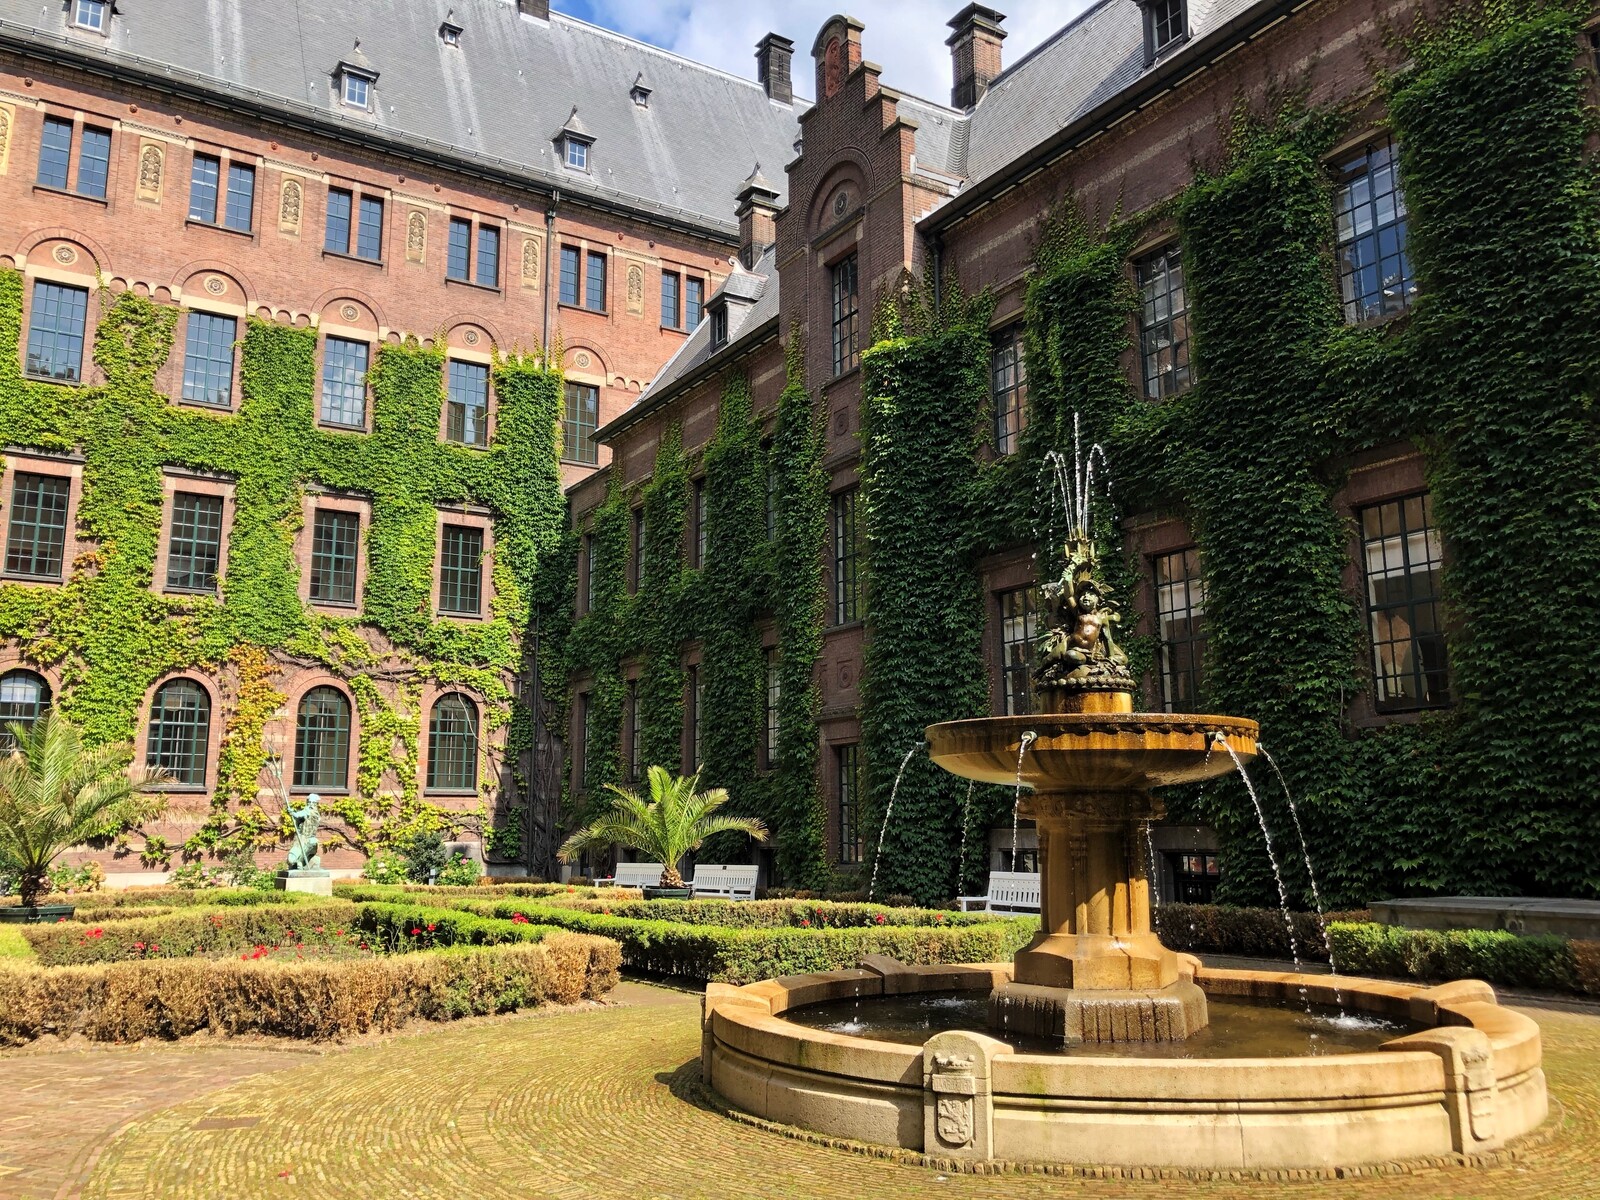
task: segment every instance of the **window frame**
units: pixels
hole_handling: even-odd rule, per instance
[[[484,563],[487,548],[482,527],[445,521],[441,527],[438,552],[439,560],[438,573],[439,583],[436,606],[441,617],[453,619],[483,619]],[[470,575],[471,607],[445,603],[448,595],[459,601],[467,594]],[[469,550],[469,554],[463,557],[462,550]]]
[[[14,451],[6,454],[3,469],[0,473],[0,505],[4,506],[0,514],[4,521],[3,535],[8,539],[17,474],[47,475],[66,481],[68,489],[65,538],[62,550],[63,568],[60,581],[38,576],[11,576],[3,571],[7,556],[0,545],[0,577],[20,583],[48,586],[54,582],[65,582],[80,549],[77,528],[78,505],[81,497],[84,462],[78,457],[61,457]]]
[[[1022,586],[1002,589],[994,593],[994,606],[999,657],[1000,713],[1007,716],[1027,715],[1033,712],[1033,687],[1034,649],[1044,611],[1038,584],[1027,584]],[[1021,638],[1014,636],[1016,622],[1020,619]],[[1018,600],[1021,604],[1021,612],[1009,611]],[[1019,677],[1021,681],[1020,691],[1016,685]]]
[[[1204,659],[1209,637],[1206,621],[1206,592],[1204,571],[1195,545],[1151,555],[1152,616],[1155,636],[1155,658],[1153,667],[1163,712],[1197,711],[1205,682]],[[1187,623],[1182,637],[1168,636],[1169,619],[1175,624],[1180,620]],[[1180,576],[1170,569],[1174,562],[1183,570]],[[1187,686],[1176,686],[1180,679]],[[1176,603],[1181,593],[1182,604]]]
[[[476,450],[486,450],[491,446],[493,438],[494,387],[492,364],[488,362],[453,351],[445,359],[445,403],[443,407],[441,438],[445,443]],[[476,407],[459,402],[456,398],[457,381],[466,377],[469,367],[473,373],[482,371],[483,393],[482,416],[478,431],[481,435],[480,440],[466,441],[469,412]],[[455,436],[455,415],[459,406],[461,417],[460,430],[462,437]]]
[[[703,277],[686,274],[684,282],[684,330],[692,332],[704,318],[707,282]],[[691,312],[694,319],[690,320]]]
[[[838,842],[837,862],[843,866],[860,866],[865,860],[865,841],[861,831],[861,784],[862,780],[859,741],[834,746],[834,785],[837,814],[836,834]]]
[[[51,679],[40,671],[20,662],[7,664],[0,672],[0,753],[6,753],[15,748],[16,744],[9,727],[14,723],[23,724],[30,730],[48,713],[54,702],[56,690]],[[33,682],[39,691],[27,702],[6,698],[7,683],[25,681]],[[31,704],[34,712],[30,715],[14,714],[7,711],[12,705]]]
[[[318,375],[317,424],[321,427],[343,431],[365,432],[368,428],[370,420],[370,395],[369,376],[372,366],[374,344],[362,338],[346,336],[342,333],[323,333]],[[329,371],[332,362],[330,354],[335,342],[345,346],[358,346],[363,348],[365,365],[360,373],[361,419],[358,424],[329,419],[328,399]],[[351,387],[349,380],[336,380],[337,387]]]
[[[485,746],[482,707],[475,698],[458,687],[437,690],[431,697],[427,708],[428,718],[423,734],[422,761],[419,765],[425,795],[461,796],[478,796],[483,778],[482,765]],[[440,782],[437,776],[439,762],[438,721],[441,705],[456,699],[470,716],[472,744],[470,787],[455,781]]]
[[[851,251],[829,267],[831,307],[830,320],[833,377],[837,378],[856,368],[860,359],[859,338],[860,298],[859,291],[859,265],[857,252]],[[847,281],[848,291],[843,290]],[[848,308],[843,306],[848,300]]]
[[[1442,588],[1439,581],[1444,561],[1444,545],[1438,525],[1433,521],[1431,491],[1423,489],[1362,504],[1354,510],[1369,670],[1373,678],[1372,707],[1376,715],[1383,717],[1446,708],[1455,704],[1448,643],[1443,621]],[[1383,672],[1381,647],[1402,645],[1400,638],[1378,639],[1376,622],[1379,615],[1404,611],[1411,635],[1407,643],[1412,664],[1405,678],[1416,692],[1396,700],[1382,696],[1387,682],[1402,678],[1397,671]],[[1389,570],[1381,577],[1373,576],[1371,555],[1373,547],[1389,540],[1398,540],[1401,568],[1399,575]],[[1432,635],[1443,661],[1432,669],[1427,665],[1415,616],[1420,608],[1431,607]],[[1378,538],[1369,536],[1366,516],[1392,506],[1396,509],[1398,539],[1392,539],[1380,531]],[[1374,584],[1379,578],[1400,578],[1406,595],[1400,600],[1374,604]],[[1411,535],[1420,535],[1430,554],[1417,571],[1411,555]],[[1430,596],[1414,589],[1414,580],[1431,574],[1435,586]],[[1421,525],[1415,528],[1409,526],[1407,508],[1411,501],[1419,501]],[[1436,678],[1441,686],[1435,697],[1428,684]]]
[[[582,307],[583,287],[583,250],[581,246],[564,243],[559,246],[560,254],[558,276],[558,304],[570,307]]]
[[[1186,0],[1141,0],[1146,64],[1148,66],[1189,40],[1190,35]],[[1169,32],[1163,41],[1159,36],[1160,27],[1164,24],[1169,25]],[[1158,14],[1158,9],[1167,10]]]
[[[73,0],[69,25],[73,28],[105,36],[109,34],[109,26],[115,15],[111,0]],[[92,23],[83,20],[86,12],[93,12],[98,18]]]
[[[219,211],[222,218],[221,227],[238,233],[253,234],[257,192],[257,172],[254,164],[239,161],[230,157],[225,161],[226,173],[225,181],[220,180]],[[243,205],[243,224],[238,223],[236,197],[241,194],[241,189],[236,189],[236,180],[249,179],[248,196]]]
[[[33,280],[33,287],[27,291],[28,303],[26,338],[20,338],[22,355],[22,373],[30,380],[67,386],[82,386],[88,382],[86,378],[90,337],[88,325],[91,288],[51,276],[35,276]],[[82,318],[76,335],[56,329],[41,330],[39,322],[44,289],[53,289],[57,292],[73,292],[81,296]],[[53,346],[58,346],[61,338],[77,343],[77,361],[75,367],[69,368],[68,376],[41,373],[33,368],[35,339],[40,333],[51,337]]]
[[[606,252],[588,249],[584,258],[584,274],[583,307],[590,312],[603,315],[609,312],[609,256]]]
[[[320,793],[334,795],[345,795],[351,792],[350,784],[353,771],[352,753],[359,745],[356,705],[344,688],[329,676],[311,680],[304,686],[294,704],[294,732],[290,770],[289,791],[294,794]],[[344,708],[344,727],[342,731],[332,730],[336,752],[326,757],[338,761],[340,779],[336,782],[326,782],[316,779],[302,783],[302,745],[307,731],[304,725],[306,703],[323,691],[338,697]],[[338,752],[342,737],[342,753]]]
[[[582,380],[569,378],[564,383],[561,431],[560,462],[596,467],[599,462],[599,444],[593,436],[599,427],[600,385]],[[594,423],[588,426],[582,419],[583,413],[572,406],[576,394],[586,390],[593,393]],[[579,438],[577,449],[582,450],[586,444],[591,457],[574,454],[568,437],[568,429],[576,429]]]
[[[781,671],[778,649],[775,645],[763,646],[764,684],[762,766],[764,770],[771,771],[777,769],[780,751]]]
[[[1020,439],[1027,426],[1027,383],[1023,344],[1024,326],[1020,320],[998,329],[991,337],[990,366],[990,394],[994,417],[994,443],[997,454],[1007,456],[1017,453],[1020,448]]]
[[[567,169],[589,173],[588,151],[592,143],[587,140],[569,135],[563,136],[563,164]]]
[[[729,339],[729,315],[727,302],[714,302],[709,309],[710,330],[708,336],[711,350],[716,351],[726,346]]]
[[[198,782],[175,774],[173,780],[162,787],[166,792],[201,793],[209,790],[216,764],[218,747],[217,698],[207,681],[191,673],[177,673],[161,678],[150,691],[143,706],[144,716],[135,757],[150,766],[165,765],[157,761],[156,720],[157,702],[169,688],[179,684],[188,684],[204,703],[204,722],[193,727],[204,729],[202,735],[191,744],[187,752],[191,756],[197,747],[202,755]]]
[[[684,330],[683,305],[684,294],[682,273],[664,268],[661,273],[661,328],[680,332]],[[671,297],[669,302],[669,280],[671,284]]]
[[[376,78],[344,66],[340,71],[339,92],[339,101],[341,106],[364,112],[372,112],[372,96]],[[353,85],[360,85],[361,97],[359,102],[351,97]]]
[[[324,494],[308,495],[303,506],[303,546],[301,550],[301,599],[313,609],[325,609],[347,615],[360,610],[364,594],[366,535],[369,513],[368,505],[364,501]],[[313,575],[318,570],[317,525],[323,516],[345,518],[355,522],[355,543],[352,561],[352,600],[345,601],[316,596],[313,586]]]
[[[830,494],[829,538],[832,573],[831,584],[830,627],[837,628],[864,620],[864,599],[860,572],[859,485],[853,485]]]
[[[684,722],[683,739],[686,764],[684,774],[693,774],[703,767],[704,674],[699,661],[685,665]]]
[[[78,145],[75,158],[76,175],[73,186],[74,195],[105,202],[108,198],[113,150],[113,131],[84,122],[78,130]],[[86,190],[84,184],[84,166],[92,135],[103,140],[105,155],[102,168],[99,173],[99,191]]]
[[[488,510],[456,507],[438,510],[436,515],[431,608],[436,620],[466,622],[493,620],[495,595],[493,576],[495,546],[492,519]],[[478,608],[476,612],[443,608],[445,575],[445,530],[450,527],[474,529],[480,538],[480,551],[478,565]]]
[[[55,191],[69,191],[72,178],[73,158],[76,140],[76,124],[72,118],[46,113],[42,119],[38,158],[35,175],[35,186]],[[64,132],[66,140],[64,147],[55,143]],[[51,173],[46,176],[47,162]]]
[[[24,469],[7,469],[5,476],[5,490],[3,500],[5,507],[4,556],[0,563],[0,578],[31,583],[63,583],[74,551],[73,522],[75,511],[72,476],[52,471]],[[39,550],[41,530],[55,530],[59,535],[54,546],[55,571],[23,570],[12,567],[13,549],[18,527],[18,492],[24,481],[47,481],[58,494],[61,504],[59,525],[42,523],[37,517],[41,505],[33,504],[34,518],[27,524],[32,533],[27,558],[30,567],[37,566],[41,557]]]
[[[1333,156],[1334,192],[1333,254],[1342,317],[1347,325],[1360,326],[1382,324],[1410,310],[1419,290],[1409,251],[1409,215],[1404,196],[1404,182],[1400,175],[1398,145],[1389,134],[1373,134],[1349,146],[1344,152]],[[1348,263],[1347,254],[1368,244],[1376,256],[1376,292],[1348,294],[1360,284],[1354,282],[1372,265],[1364,262]],[[1385,298],[1383,264],[1392,260],[1398,264],[1399,303],[1391,308]],[[1374,175],[1387,169],[1391,185],[1388,191],[1377,195],[1372,192]],[[1378,220],[1383,196],[1391,199],[1392,220],[1380,225]],[[1353,217],[1361,209],[1370,214],[1372,222],[1365,232],[1360,232]],[[1388,256],[1383,253],[1384,234],[1394,230],[1395,251]],[[1358,186],[1364,183],[1366,200],[1355,203]],[[1341,229],[1346,217],[1352,218],[1348,237]],[[1375,155],[1382,153],[1386,161],[1374,166]],[[1377,312],[1368,296],[1376,300]]]
[[[691,482],[692,501],[690,529],[691,567],[701,569],[705,568],[709,545],[708,538],[708,496],[707,477],[701,476]]]
[[[239,321],[237,315],[206,309],[188,309],[184,323],[184,354],[180,366],[181,371],[177,399],[183,405],[219,412],[233,412],[236,407],[239,337]],[[197,319],[201,322],[231,322],[233,336],[228,340],[227,389],[225,402],[220,403],[190,394],[191,361],[194,357],[194,341]],[[207,357],[202,361],[211,365],[220,364],[221,360]],[[214,376],[209,372],[205,378],[210,379]]]
[[[182,471],[169,468],[163,473],[163,502],[160,534],[152,581],[152,589],[161,594],[220,597],[227,574],[232,525],[234,517],[233,480]],[[211,591],[174,588],[167,585],[170,568],[176,498],[179,492],[220,499],[222,506],[220,540],[215,586]]]
[[[1140,381],[1143,395],[1149,400],[1160,401],[1181,395],[1194,382],[1189,352],[1190,338],[1186,285],[1183,275],[1182,247],[1178,242],[1170,242],[1134,260],[1134,281],[1140,300],[1138,316]],[[1163,353],[1170,355],[1170,364],[1160,366]],[[1157,340],[1163,336],[1168,340],[1165,347]],[[1164,301],[1165,316],[1157,315]]]

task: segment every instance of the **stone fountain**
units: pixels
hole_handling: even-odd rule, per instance
[[[1091,541],[1080,533],[1069,547],[1061,578],[1043,588],[1050,609],[1033,680],[1044,710],[1036,715],[947,722],[927,727],[928,750],[935,763],[964,779],[1029,787],[1019,811],[1038,826],[1041,882],[1041,930],[1015,958],[1013,979],[993,991],[989,1023],[996,1029],[1068,1042],[1173,1041],[1190,1036],[1207,1023],[1206,998],[1176,953],[1162,946],[1152,927],[1152,897],[1145,856],[1144,827],[1164,814],[1151,788],[1220,776],[1256,754],[1256,723],[1224,717],[1133,712],[1134,680],[1114,633],[1121,614],[1099,570]]]

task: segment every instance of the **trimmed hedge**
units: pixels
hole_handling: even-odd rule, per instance
[[[434,897],[443,899],[525,897],[543,898],[567,895],[575,899],[592,899],[610,897],[639,899],[642,895],[638,889],[620,888],[596,888],[585,885],[531,882],[493,885],[449,886],[417,884],[380,884],[365,880],[336,880],[334,884],[334,896],[354,900],[394,900],[397,895]]]
[[[1003,918],[993,914],[952,912],[917,908],[895,908],[879,905],[787,901],[673,900],[658,901],[566,898],[557,896],[545,901],[552,906],[637,920],[666,921],[697,926],[715,926],[724,928],[801,929],[903,927],[953,928],[989,923]]]
[[[146,961],[49,969],[0,961],[0,1044],[15,1045],[49,1033],[123,1043],[148,1037],[177,1038],[203,1030],[229,1034],[259,1034],[317,1040],[395,1029],[411,1019],[438,1020],[508,1012],[545,1003],[571,1003],[604,995],[617,981],[620,953],[616,942],[557,931],[533,944],[449,948],[403,955],[366,957],[351,961],[288,963],[199,959]]]
[[[76,904],[75,919],[83,920],[89,912],[97,915],[94,919],[111,919],[104,915],[115,910],[159,907],[163,908],[272,905],[291,905],[324,902],[326,898],[302,892],[261,891],[249,888],[230,888],[197,890],[163,886],[98,891],[92,894],[53,894],[41,897],[38,904]],[[0,897],[0,907],[19,904],[17,897]]]
[[[1328,936],[1342,972],[1436,981],[1473,977],[1497,985],[1548,991],[1600,994],[1600,943],[1572,941],[1555,935],[1525,936],[1497,930],[1416,930],[1378,924],[1337,922],[1329,925]]]
[[[416,905],[326,901],[318,905],[301,905],[289,912],[281,907],[198,909],[96,925],[80,921],[22,927],[40,963],[46,967],[115,962],[216,956],[284,945],[312,947],[347,946],[359,933],[358,947],[389,954],[454,945],[476,946],[538,941],[548,932],[547,928],[488,918],[458,909]]]
[[[885,954],[909,965],[1007,961],[1038,931],[1038,918],[993,919],[955,927],[878,925],[841,928],[733,928],[621,917],[560,905],[510,901],[494,903],[464,899],[461,909],[507,920],[520,914],[535,923],[609,937],[621,944],[623,964],[632,969],[699,980],[744,984],[780,975],[855,967],[866,954]]]
[[[1162,904],[1155,911],[1156,927],[1165,946],[1178,951],[1289,959],[1293,957],[1282,910],[1278,909],[1210,905]],[[1366,920],[1370,914],[1364,910],[1324,914],[1291,912],[1296,946],[1302,960],[1321,961],[1329,954],[1322,932],[1324,922]],[[1336,954],[1340,970],[1347,970],[1347,964]]]

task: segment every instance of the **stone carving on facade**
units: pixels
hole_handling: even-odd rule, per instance
[[[842,84],[845,75],[843,43],[837,38],[832,38],[827,44],[824,57],[824,96],[830,98],[836,94]]]
[[[464,337],[465,342],[470,346],[476,346],[480,340],[480,336],[477,330],[470,329],[465,332]]]
[[[590,354],[580,351],[574,354],[574,366],[581,369],[586,369],[591,366],[592,361]]]
[[[524,286],[532,289],[537,290],[539,281],[539,245],[536,239],[529,237],[523,241],[521,275]]]
[[[643,315],[643,270],[638,264],[634,264],[629,267],[627,278],[627,302],[628,310],[631,315]]]
[[[161,146],[147,141],[141,148],[137,184],[137,194],[140,199],[148,201],[159,201],[161,195],[164,172],[164,152]]]
[[[207,292],[215,296],[222,296],[227,290],[227,282],[219,276],[213,275],[205,279],[203,285]]]
[[[13,110],[8,106],[0,106],[0,173],[5,173],[7,166],[11,132],[13,124]]]
[[[941,1140],[952,1146],[963,1146],[971,1141],[973,1129],[972,1098],[964,1096],[941,1096],[937,1104],[937,1131]]]
[[[407,229],[406,253],[408,261],[419,262],[424,261],[426,242],[426,217],[419,211],[412,211],[408,217]]]
[[[301,224],[303,205],[303,188],[300,182],[294,179],[286,179],[283,183],[280,204],[280,230],[290,233],[298,234]]]
[[[340,315],[342,319],[348,322],[355,322],[359,317],[359,311],[355,305],[351,304],[344,304],[340,310]]]
[[[59,264],[70,265],[77,261],[77,253],[72,247],[65,245],[58,245],[53,252],[53,256]]]

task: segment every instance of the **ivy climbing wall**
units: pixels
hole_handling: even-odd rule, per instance
[[[172,351],[178,311],[129,293],[92,297],[93,356],[106,382],[68,388],[29,381],[19,373],[23,276],[0,273],[0,445],[82,454],[84,482],[77,529],[87,545],[60,586],[0,583],[0,635],[60,679],[57,703],[98,741],[133,739],[144,721],[152,686],[172,672],[195,672],[219,685],[222,740],[209,816],[180,845],[185,856],[275,846],[282,818],[274,801],[257,799],[268,754],[292,752],[265,734],[286,703],[285,679],[308,668],[341,680],[354,699],[360,739],[351,793],[324,799],[346,841],[367,852],[424,828],[475,826],[503,858],[520,857],[525,786],[518,763],[532,739],[531,720],[514,688],[532,597],[558,590],[547,575],[563,566],[565,508],[559,485],[557,426],[562,394],[561,375],[540,357],[501,357],[494,368],[495,428],[486,451],[445,444],[439,439],[445,352],[412,341],[378,347],[370,374],[371,434],[333,434],[316,428],[316,330],[249,320],[239,350],[240,399],[234,413],[178,408],[155,385]],[[233,482],[234,514],[218,597],[163,595],[153,580],[163,514],[163,469],[215,472]],[[295,552],[307,487],[357,494],[370,500],[366,586],[359,617],[317,614],[301,602]],[[425,688],[463,687],[482,703],[484,740],[477,802],[437,804],[420,793],[419,758]],[[493,518],[493,607],[482,621],[437,620],[432,616],[437,516],[441,506],[486,506]],[[166,866],[176,847],[153,835],[146,844],[146,866]]]

